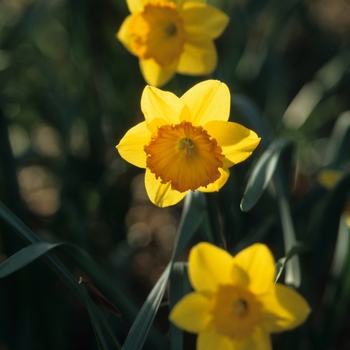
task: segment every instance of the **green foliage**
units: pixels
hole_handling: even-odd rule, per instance
[[[230,119],[254,130],[263,140],[248,160],[231,168],[230,179],[218,194],[190,193],[182,204],[162,210],[154,207],[144,195],[143,174],[120,158],[114,147],[129,128],[142,120],[140,97],[145,84],[141,75],[137,58],[128,53],[115,36],[128,11],[125,1],[108,0],[98,1],[17,1],[3,0],[0,4],[0,260],[0,349],[119,349],[121,343],[123,349],[186,349],[191,340],[167,320],[169,311],[178,300],[190,291],[186,265],[188,251],[197,242],[205,240],[235,253],[255,242],[265,242],[273,252],[277,262],[278,279],[297,288],[310,304],[313,311],[300,329],[273,338],[274,349],[346,349],[350,345],[346,326],[349,322],[350,264],[349,222],[350,174],[349,34],[347,30],[350,16],[342,1],[212,0],[211,4],[220,8],[230,16],[230,23],[223,36],[217,39],[218,65],[212,77],[227,83],[232,94]],[[111,314],[90,295],[84,285],[78,283],[80,275],[90,281],[121,313],[121,318]],[[163,88],[179,95],[198,82],[208,78],[178,75]],[[340,178],[329,190],[318,183],[318,174],[325,169],[339,170]]]

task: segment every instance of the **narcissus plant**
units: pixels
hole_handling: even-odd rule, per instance
[[[176,72],[187,75],[207,75],[213,72],[217,64],[217,54],[213,39],[219,37],[228,24],[228,16],[221,11],[199,0],[127,0],[127,4],[131,14],[125,19],[118,32],[117,37],[131,53],[139,58],[141,71],[147,83],[154,86],[162,86],[172,78]]]
[[[170,315],[170,320],[180,328],[193,333],[198,333],[197,344],[197,350],[209,350],[213,349],[228,350],[272,350],[270,333],[277,333],[295,328],[305,321],[310,311],[309,305],[301,295],[291,288],[274,282],[276,273],[273,256],[267,247],[262,244],[255,244],[240,252],[234,257],[227,252],[209,243],[200,243],[191,250],[188,265],[190,281],[195,291],[187,295],[175,305]]]
[[[234,122],[228,122],[230,111],[230,95],[228,87],[224,84],[215,80],[209,80],[196,85],[179,98],[173,94],[148,85],[144,90],[141,99],[141,108],[145,117],[144,121],[135,126],[128,131],[117,146],[118,151],[123,158],[136,166],[146,169],[145,184],[148,195],[151,201],[158,206],[163,207],[175,204],[182,200],[189,191],[215,192],[219,190],[225,183],[229,176],[229,168],[249,157],[261,140],[256,133]]]

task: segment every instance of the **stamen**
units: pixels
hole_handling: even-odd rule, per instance
[[[164,31],[168,37],[170,37],[176,35],[177,31],[177,28],[175,24],[173,23],[168,24],[170,25],[165,26]]]
[[[187,156],[190,156],[192,150],[194,146],[193,141],[189,138],[184,138],[180,140],[179,145],[179,149],[184,152]]]
[[[233,311],[234,315],[239,316],[244,316],[248,311],[248,303],[244,299],[238,298],[233,303]]]

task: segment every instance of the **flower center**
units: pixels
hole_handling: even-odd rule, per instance
[[[171,182],[172,189],[182,192],[190,190],[195,190],[202,186],[206,187],[209,184],[215,182],[221,175],[218,169],[223,166],[223,161],[224,157],[221,147],[217,145],[217,141],[210,136],[201,126],[195,127],[189,122],[183,121],[179,124],[175,125],[165,125],[158,128],[157,132],[154,133],[149,144],[143,147],[147,155],[146,162],[147,166],[156,177],[161,179],[163,184]]]
[[[246,338],[253,332],[254,328],[262,322],[262,314],[261,305],[254,295],[244,287],[232,285],[220,285],[216,294],[213,300],[211,311],[213,324],[217,332],[236,340],[240,340]]]
[[[134,15],[132,21],[130,28],[132,37],[131,45],[135,55],[142,59],[153,58],[159,64],[163,66],[168,66],[174,63],[180,57],[186,37],[182,19],[179,15],[176,4],[172,2],[166,2],[162,0],[145,3],[143,12]]]

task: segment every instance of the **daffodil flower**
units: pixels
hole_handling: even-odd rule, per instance
[[[172,78],[176,72],[187,75],[207,75],[213,72],[217,63],[217,54],[213,39],[219,37],[228,24],[228,16],[214,7],[205,4],[205,0],[127,0],[127,4],[131,13],[124,21],[116,36],[130,52],[139,58],[141,71],[147,83],[154,86],[162,86]]]
[[[200,243],[191,250],[189,257],[189,275],[190,281],[195,291],[187,295],[176,304],[170,315],[170,320],[179,327],[189,332],[198,333],[197,342],[197,350],[210,350],[214,349],[227,350],[267,350],[271,349],[270,333],[276,333],[295,328],[305,321],[310,311],[309,305],[304,298],[291,288],[274,282],[276,272],[273,257],[268,248],[262,244],[255,244],[240,252],[234,257],[227,252],[208,243]]]
[[[239,124],[228,121],[230,110],[230,94],[227,86],[219,81],[209,80],[196,85],[179,98],[175,95],[147,85],[141,97],[141,108],[145,117],[144,121],[135,126],[128,131],[117,146],[118,151],[123,158],[135,166],[146,169],[145,178],[145,184],[148,195],[151,201],[158,206],[163,207],[175,204],[182,200],[189,191],[198,190],[204,192],[211,192],[218,191],[225,183],[229,176],[229,167],[243,161],[248,158],[261,140],[255,133]]]
[[[341,177],[342,176],[342,172],[338,170],[330,169],[324,169],[318,173],[318,180],[320,184],[324,187],[329,190],[334,187],[337,182]],[[350,202],[348,199],[344,206],[343,213],[344,214],[342,214],[347,225],[350,229]]]

